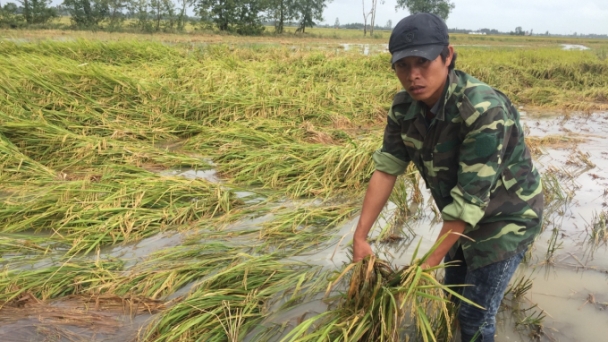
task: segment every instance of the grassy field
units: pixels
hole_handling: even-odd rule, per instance
[[[358,38],[340,30],[315,29],[303,37],[293,35],[252,37],[192,34],[141,35],[59,31],[0,31],[0,202],[0,260],[6,269],[0,275],[0,311],[8,310],[32,299],[49,300],[69,296],[128,299],[131,303],[164,303],[151,311],[160,313],[141,335],[145,341],[237,341],[253,334],[264,341],[291,328],[286,324],[260,330],[255,327],[282,310],[286,311],[315,297],[337,280],[332,271],[289,260],[337,244],[339,225],[355,216],[373,166],[369,155],[380,146],[386,112],[399,85],[383,52],[367,56],[340,46],[339,42],[384,44],[386,39]],[[591,111],[608,109],[608,62],[602,54],[607,45],[602,41],[575,41],[594,48],[587,51],[562,51],[558,45],[572,40],[454,35],[453,43],[467,45],[505,45],[492,48],[484,46],[458,46],[458,67],[503,90],[524,108]],[[154,252],[134,265],[101,252],[110,248],[165,233],[180,233],[186,236],[180,244]],[[223,182],[166,175],[163,170],[216,170]],[[338,336],[341,326],[335,320],[344,316],[344,308],[302,323],[327,322],[327,336]],[[445,307],[432,300],[420,303],[419,307],[434,306],[439,311],[432,324],[444,324]],[[300,325],[291,340],[312,340],[305,325]],[[263,217],[263,223],[234,229],[233,223]],[[180,289],[193,284],[192,291],[177,300],[169,298]],[[430,286],[434,278],[427,276],[417,287]],[[404,195],[415,193],[416,188],[403,186]],[[413,184],[410,172],[401,183]],[[411,268],[408,274],[420,274],[420,268]],[[392,296],[390,287],[382,286],[387,296]],[[524,49],[510,45],[535,46]],[[428,296],[442,296],[440,290]]]
[[[67,36],[74,38],[101,40],[119,40],[130,39],[172,42],[214,42],[235,43],[270,42],[279,44],[316,43],[350,43],[387,44],[390,34],[390,30],[375,30],[373,35],[363,35],[363,30],[330,28],[320,27],[307,28],[305,34],[295,34],[296,27],[285,27],[285,33],[278,35],[274,33],[274,27],[266,26],[263,34],[259,36],[240,36],[221,32],[215,28],[204,28],[199,24],[187,23],[184,33],[166,33],[162,32],[145,34],[132,32],[133,21],[126,20],[121,27],[124,32],[109,32],[102,26],[100,30],[94,32],[88,31],[75,31],[70,29],[71,23],[69,17],[60,17],[53,20],[50,26],[57,29],[41,30],[0,30],[0,37],[15,37],[27,39],[43,39]],[[608,39],[596,39],[538,36],[482,35],[457,34],[450,34],[451,43],[457,46],[470,45],[520,47],[554,47],[560,44],[581,44],[599,50],[604,50],[604,58],[608,49]]]

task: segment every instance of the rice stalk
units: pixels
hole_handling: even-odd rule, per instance
[[[603,211],[598,214],[596,214],[592,217],[590,225],[587,228],[587,238],[585,242],[592,256],[596,249],[602,245],[608,245],[608,211]]]
[[[165,312],[143,334],[142,339],[153,341],[189,341],[195,339],[210,341],[240,341],[269,315],[272,303],[280,302],[281,298],[291,298],[279,308],[285,310],[294,304],[293,298],[302,298],[306,296],[306,289],[313,284],[319,275],[318,271],[302,265],[277,262],[270,256],[246,257],[200,282],[188,297]]]
[[[350,275],[350,281],[345,293],[336,296],[333,300],[334,309],[310,318],[303,322],[290,332],[282,341],[394,341],[412,338],[416,341],[438,341],[449,340],[452,336],[452,324],[451,303],[446,293],[472,305],[476,305],[435,279],[431,272],[445,266],[442,265],[423,270],[422,265],[431,252],[416,260],[418,247],[412,259],[412,264],[396,271],[387,263],[372,256],[360,263],[348,265],[337,277],[328,288],[328,293]]]
[[[293,208],[289,207],[280,209],[279,213],[275,215],[274,219],[261,225],[259,232],[259,237],[266,245],[278,250],[288,250],[293,249],[306,250],[317,246],[332,239],[335,227],[353,215],[359,208],[355,203],[347,202],[346,203],[334,205],[311,205]]]
[[[21,297],[30,295],[41,300],[45,300],[65,296],[85,293],[91,288],[100,284],[112,282],[116,276],[116,272],[121,270],[123,263],[119,261],[99,259],[95,261],[70,261],[54,266],[44,267],[32,270],[6,270],[0,274],[0,308],[6,305],[18,304]]]
[[[7,233],[21,232],[29,230],[50,232],[71,244],[69,255],[80,252],[88,253],[102,246],[138,240],[169,228],[195,225],[203,219],[221,215],[229,211],[241,202],[228,190],[224,190],[221,186],[197,179],[192,180],[164,177],[151,174],[144,176],[109,172],[95,179],[65,181],[59,180],[37,184],[33,182],[14,184],[13,193],[2,200],[3,204],[0,208],[0,220],[2,231]]]
[[[373,171],[373,164],[370,157],[373,151],[377,148],[378,140],[374,139],[367,139],[356,143],[348,144],[343,146],[318,144],[298,144],[272,145],[262,149],[247,149],[243,146],[226,146],[220,150],[221,155],[215,156],[219,171],[228,176],[237,184],[273,189],[282,189],[291,197],[306,197],[327,198],[340,195],[339,193],[363,191],[366,183]]]

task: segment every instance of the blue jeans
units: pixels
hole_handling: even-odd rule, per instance
[[[485,342],[494,342],[496,315],[508,284],[515,271],[523,258],[525,250],[505,260],[469,271],[460,247],[452,259],[447,253],[444,261],[461,261],[458,265],[446,267],[444,284],[449,285],[458,285],[467,284],[472,286],[451,288],[473,302],[487,309],[483,310],[466,303],[453,300],[458,308],[458,318],[460,325],[462,342],[480,341]]]

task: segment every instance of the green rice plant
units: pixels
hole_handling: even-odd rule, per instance
[[[351,202],[345,202],[345,203],[333,205],[310,205],[292,208],[292,207],[281,208],[278,214],[276,214],[273,220],[262,224],[258,234],[260,239],[264,241],[265,245],[273,249],[282,250],[288,250],[293,249],[304,250],[316,247],[330,240],[335,232],[334,228],[347,219],[353,216],[359,209],[359,205]]]
[[[6,270],[0,274],[0,308],[6,305],[16,304],[22,296],[31,295],[39,299],[44,300],[69,295],[82,294],[88,292],[90,288],[113,281],[123,265],[122,261],[98,259],[94,261],[89,260],[83,261],[70,261],[51,266],[28,270]]]
[[[606,246],[608,243],[608,211],[603,211],[598,214],[595,214],[592,219],[590,224],[587,228],[587,232],[588,236],[586,242],[589,250],[593,253],[595,249],[602,245]]]
[[[398,271],[377,260],[347,267],[330,288],[346,292],[333,298],[329,310],[300,323],[287,337],[281,336],[295,324],[272,319],[316,294],[327,281],[317,269],[281,259],[302,255],[331,244],[337,226],[358,211],[357,203],[373,170],[370,154],[380,146],[382,129],[393,94],[401,88],[384,53],[370,56],[299,44],[295,49],[263,43],[240,45],[236,37],[221,37],[230,44],[162,44],[141,36],[139,41],[102,42],[96,39],[62,42],[0,43],[0,232],[1,262],[8,265],[0,277],[0,303],[13,303],[30,295],[44,299],[74,294],[131,296],[168,301],[168,308],[143,335],[150,340],[168,341],[205,340],[240,340],[258,332],[255,325],[264,324],[259,340],[284,337],[288,340],[389,340],[404,334],[427,341],[449,336],[452,319],[444,292],[449,291],[434,279],[432,271],[420,268],[423,258]],[[458,67],[505,91],[518,105],[587,110],[606,109],[608,64],[592,52],[564,52],[544,47],[526,50],[507,48],[487,49],[459,47]],[[84,254],[121,243],[134,242],[166,230],[192,232],[182,245],[164,249],[141,260],[126,260],[128,267],[115,260],[94,260]],[[575,189],[571,179],[593,163],[580,154],[581,170],[549,169],[543,175],[547,217],[553,223],[564,213]],[[391,200],[399,207],[391,227],[400,227],[419,211],[422,197],[415,177],[400,182]],[[150,171],[187,168],[206,169],[215,167],[221,176],[223,184],[156,175]],[[258,225],[231,228],[228,223],[262,214],[275,217]],[[314,198],[322,204],[274,206],[287,198]],[[262,203],[236,197],[238,190],[255,191]],[[547,139],[530,143],[559,145],[564,139]],[[496,44],[513,44],[511,37],[497,37]],[[48,234],[48,242],[27,234],[32,232]],[[549,249],[559,248],[555,230]],[[524,44],[537,45],[538,39],[520,38]],[[457,36],[464,43],[479,42],[471,37]],[[603,242],[600,228],[592,241]],[[70,261],[45,267],[41,262]],[[525,293],[525,282],[512,293]],[[171,36],[171,41],[184,41],[182,36]],[[194,286],[186,298],[179,295]],[[25,266],[36,261],[34,270]],[[547,46],[558,41],[543,41]]]
[[[510,301],[517,301],[522,299],[528,292],[532,288],[533,282],[529,277],[521,276],[511,283],[505,292],[503,299],[504,298],[509,298]]]
[[[0,208],[0,221],[3,233],[22,232],[28,230],[51,232],[72,245],[68,254],[80,252],[88,253],[102,246],[123,242],[135,241],[171,227],[191,226],[204,219],[220,215],[229,211],[241,202],[228,190],[224,190],[221,186],[197,179],[191,180],[176,177],[170,178],[147,173],[147,176],[108,172],[95,179],[12,184],[9,190],[15,190],[12,194],[2,200],[3,204]]]
[[[539,155],[546,154],[545,148],[561,148],[570,147],[574,144],[577,144],[585,140],[581,138],[561,135],[548,135],[540,137],[527,135],[525,138],[526,146],[530,149],[531,153],[535,155]]]
[[[543,334],[543,321],[546,316],[544,310],[540,309],[537,304],[529,303],[529,300],[525,300],[527,295],[533,286],[533,280],[528,276],[522,275],[511,282],[505,293],[501,303],[499,314],[501,316],[508,314],[513,317],[517,330],[523,335],[527,335],[535,340]]]
[[[157,42],[143,41],[134,39],[105,42],[93,39],[80,39],[73,41],[56,42],[49,40],[44,40],[37,42],[22,44],[6,41],[0,46],[0,55],[5,56],[17,56],[21,58],[33,55],[46,56],[56,58],[62,57],[72,59],[80,63],[87,62],[120,65],[139,65],[144,62],[148,62],[156,60],[165,60],[177,57],[181,54],[174,49],[164,44]]]
[[[562,248],[563,242],[559,240],[560,236],[562,235],[558,227],[553,227],[551,236],[548,241],[548,245],[547,250],[545,257],[545,259],[547,263],[551,263],[551,262],[556,251]]]
[[[406,227],[410,236],[415,234],[407,224],[410,219],[414,218],[422,213],[420,205],[422,199],[420,190],[418,185],[419,177],[414,165],[410,164],[405,174],[398,177],[389,199],[396,207],[392,213],[388,224],[382,228],[376,239],[379,241],[390,241],[399,240],[401,236],[406,235],[403,227]]]
[[[37,236],[33,234],[0,234],[0,257],[11,255],[36,254],[47,254],[52,250],[57,248],[60,244],[47,236]]]
[[[279,262],[271,256],[261,256],[242,259],[198,283],[193,291],[182,301],[178,303],[162,314],[143,334],[142,338],[149,341],[189,341],[193,340],[216,341],[240,341],[268,316],[273,303],[279,303],[283,297],[288,300],[276,310],[286,309],[307,296],[307,289],[323,278],[319,271],[303,265]]]
[[[538,106],[548,106],[566,108],[574,110],[587,110],[605,108],[605,106],[598,106],[591,104],[601,99],[592,93],[586,93],[586,87],[593,87],[595,91],[605,90],[607,86],[605,76],[608,71],[608,65],[605,60],[600,60],[592,51],[563,51],[556,49],[467,49],[458,48],[459,57],[458,62],[458,67],[503,91],[515,102]],[[580,102],[571,101],[575,98]]]
[[[608,57],[608,48],[602,48],[600,49],[596,49],[595,52],[599,59],[602,60],[602,61],[607,59]]]
[[[549,167],[542,173],[542,178],[544,201],[544,219],[543,230],[551,223],[556,220],[560,220],[574,196],[576,185],[573,180],[574,178],[571,174],[564,170],[553,167]]]
[[[542,335],[543,321],[546,317],[546,313],[542,310],[538,311],[536,305],[535,305],[523,311],[523,316],[516,322],[516,326],[524,328],[530,331],[529,335],[537,338]],[[529,311],[532,312],[529,314],[525,314]]]
[[[74,134],[57,126],[26,120],[19,122],[5,122],[0,130],[15,146],[19,146],[19,151],[24,154],[49,168],[64,172],[69,172],[85,165],[88,167],[105,165],[112,162],[118,164],[152,168],[169,168],[185,166],[195,168],[206,169],[210,168],[209,164],[202,159],[171,153],[147,144],[135,142],[126,143],[110,139],[86,136]]]
[[[51,178],[55,176],[55,172],[43,165],[20,152],[18,148],[1,133],[0,134],[0,180],[7,183],[9,179],[41,177],[45,176]]]
[[[293,197],[306,197],[329,198],[345,191],[352,192],[362,191],[373,170],[373,164],[370,156],[380,140],[372,139],[367,139],[355,144],[350,144],[342,146],[318,144],[299,144],[273,145],[262,149],[228,148],[214,159],[218,164],[217,169],[238,184],[276,189],[284,189],[285,193]]]
[[[199,242],[174,247],[156,252],[147,257],[144,261],[135,265],[115,279],[112,283],[102,284],[94,289],[99,293],[109,293],[121,296],[142,296],[153,299],[164,299],[181,289],[223,269],[243,260],[242,249],[233,247],[217,242]]]

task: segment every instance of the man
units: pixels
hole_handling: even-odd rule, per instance
[[[397,24],[390,37],[389,46],[393,68],[405,90],[396,94],[389,113],[382,148],[372,155],[377,168],[370,180],[353,241],[353,261],[356,262],[373,253],[366,237],[389,197],[398,175],[403,173],[409,162],[413,162],[430,190],[443,219],[443,225],[438,237],[447,236],[426,262],[425,267],[434,267],[442,261],[458,261],[458,266],[446,267],[445,284],[471,284],[460,290],[463,296],[482,306],[485,310],[460,302],[458,312],[462,341],[494,341],[496,314],[508,283],[527,249],[541,229],[543,201],[541,181],[525,143],[518,112],[505,95],[467,74],[454,69],[456,55],[449,41],[447,26],[439,17],[424,12],[406,17]]]

